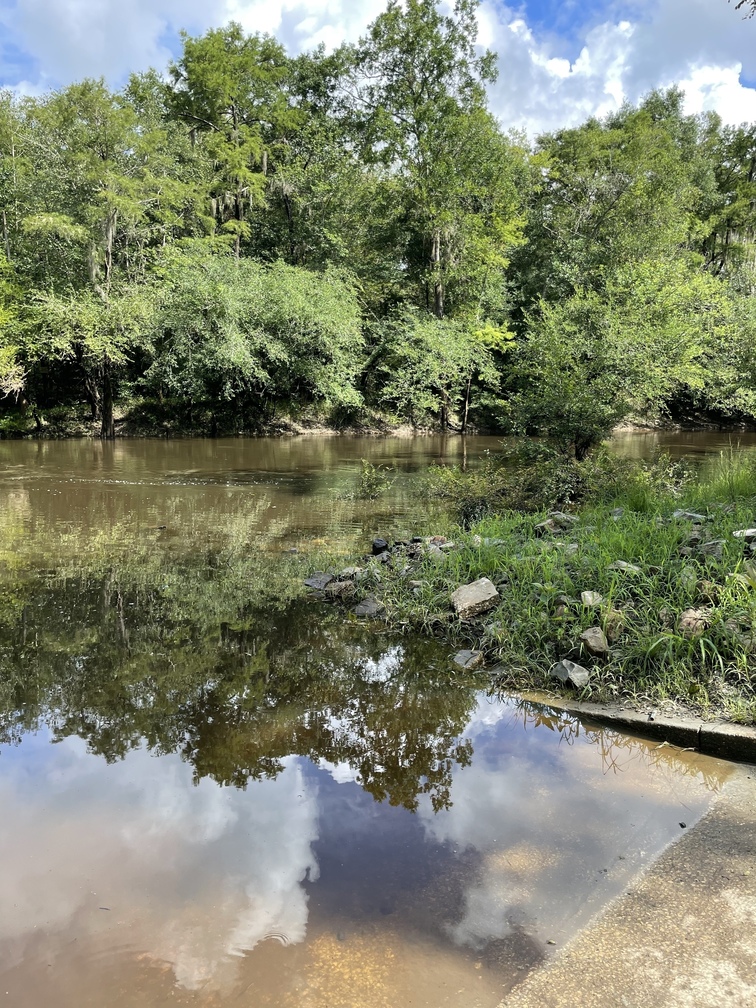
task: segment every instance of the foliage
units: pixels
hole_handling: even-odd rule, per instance
[[[504,130],[488,108],[488,89],[497,76],[496,56],[478,45],[479,0],[390,0],[357,44],[290,55],[278,39],[231,24],[184,40],[168,70],[148,69],[114,92],[103,81],[85,80],[34,98],[0,91],[0,391],[3,408],[32,415],[90,408],[90,430],[114,437],[116,414],[131,411],[126,427],[170,410],[173,429],[254,430],[284,414],[360,418],[378,412],[397,421],[464,431],[474,426],[549,437],[556,449],[581,460],[616,422],[630,415],[658,415],[732,423],[756,423],[756,136],[752,123],[729,128],[711,114],[687,115],[679,89],[649,93],[639,104],[529,142]]]

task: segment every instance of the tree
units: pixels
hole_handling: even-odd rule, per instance
[[[352,109],[366,162],[381,166],[393,183],[401,205],[402,257],[415,298],[441,320],[448,311],[448,287],[457,281],[456,306],[478,299],[487,269],[504,265],[506,249],[519,241],[522,222],[515,163],[519,160],[486,110],[486,84],[496,79],[495,58],[489,51],[480,55],[476,49],[478,0],[455,0],[451,16],[440,13],[438,0],[409,0],[405,5],[393,0],[376,20],[355,50],[355,70],[350,92]]]
[[[240,25],[232,22],[225,28],[211,30],[198,39],[183,35],[183,54],[169,69],[171,84],[166,95],[171,116],[188,124],[192,137],[203,136],[207,152],[215,166],[215,178],[212,190],[213,215],[220,223],[223,232],[233,237],[235,256],[239,259],[242,241],[250,237],[248,210],[262,204],[268,171],[268,159],[272,146],[281,140],[285,129],[298,121],[298,111],[289,104],[284,85],[288,74],[288,61],[282,45],[268,35],[245,35]]]

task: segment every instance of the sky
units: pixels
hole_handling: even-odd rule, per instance
[[[746,21],[728,0],[515,0],[483,0],[480,10],[480,42],[499,53],[499,79],[491,88],[491,107],[505,126],[532,134],[579,123],[591,115],[607,115],[625,100],[636,101],[653,88],[678,84],[685,90],[687,112],[716,111],[728,124],[756,120],[756,18]],[[236,19],[249,31],[272,32],[294,53],[322,43],[329,49],[345,41],[355,41],[385,6],[385,0],[0,0],[0,86],[34,95],[88,76],[103,76],[113,87],[124,83],[129,73],[153,66],[161,69],[179,52],[181,28],[194,35]]]

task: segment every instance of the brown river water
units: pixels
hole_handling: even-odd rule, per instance
[[[399,1005],[492,1008],[527,972],[547,959],[707,808],[731,771],[727,763],[599,729],[510,697],[489,697],[484,682],[455,673],[443,645],[350,620],[324,604],[288,601],[286,586],[301,577],[309,544],[346,551],[378,532],[415,528],[429,513],[411,477],[432,462],[476,464],[497,438],[247,440],[0,442],[0,1003],[11,1008],[139,1008],[175,1005],[316,1008],[394,1008]],[[648,454],[660,445],[673,455],[704,458],[728,448],[728,435],[622,436],[616,445],[628,454]],[[361,458],[396,469],[396,484],[375,503],[353,499]]]

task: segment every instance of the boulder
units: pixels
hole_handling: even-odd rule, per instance
[[[363,573],[362,568],[354,566],[352,567],[348,567],[342,570],[338,575],[340,580],[360,580],[360,575]]]
[[[462,619],[468,619],[494,608],[500,600],[500,595],[493,583],[488,578],[484,577],[469,584],[461,586],[451,594],[452,605],[458,616]]]
[[[558,679],[563,685],[571,685],[579,689],[583,688],[589,683],[591,673],[585,668],[567,659],[563,659],[551,668],[549,674],[553,678]]]
[[[389,544],[384,538],[375,538],[372,543],[372,552],[374,556],[378,556],[389,548]]]
[[[335,576],[329,572],[316,571],[304,580],[305,587],[320,591],[324,590],[331,582],[335,580]]]
[[[481,666],[484,662],[484,656],[482,652],[473,650],[461,650],[453,657],[453,663],[458,666],[466,670],[472,670]]]
[[[608,656],[609,652],[609,645],[603,630],[598,627],[591,627],[582,632],[579,638],[583,645],[590,655],[597,658],[604,658]]]
[[[353,611],[355,615],[363,617],[375,617],[385,613],[385,606],[374,597],[368,597],[354,607]]]

